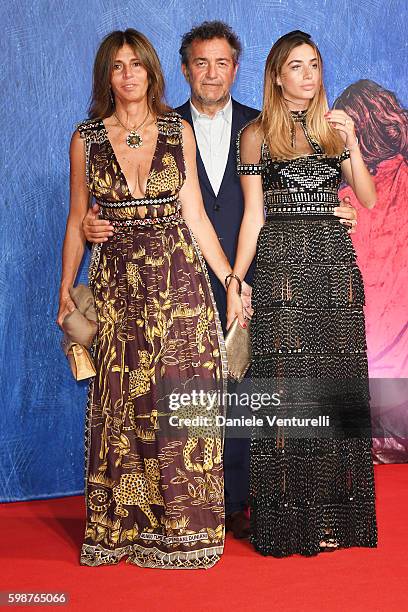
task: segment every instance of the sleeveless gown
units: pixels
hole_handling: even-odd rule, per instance
[[[89,387],[85,433],[86,461],[85,472],[86,526],[80,559],[81,565],[117,564],[122,557],[139,566],[161,568],[209,568],[219,560],[224,545],[224,504],[223,499],[222,432],[215,427],[204,429],[168,425],[172,414],[187,418],[195,415],[196,406],[189,404],[172,411],[172,394],[203,387],[212,392],[223,391],[227,375],[225,350],[221,327],[203,258],[193,236],[181,217],[178,195],[185,178],[181,118],[174,112],[158,118],[158,137],[144,199],[133,199],[102,120],[86,120],[77,127],[85,143],[87,184],[105,218],[115,225],[115,233],[107,242],[93,246],[88,280],[94,293],[99,325],[93,351],[97,372]],[[213,412],[223,414],[222,401],[214,404]]]
[[[251,322],[252,374],[254,385],[269,385],[280,391],[281,405],[273,410],[275,416],[289,419],[294,416],[300,419],[329,417],[330,434],[325,433],[325,421],[317,419],[318,429],[308,427],[295,429],[289,421],[283,421],[272,431],[269,422],[251,431],[250,498],[251,542],[261,554],[282,557],[297,553],[308,556],[317,554],[326,530],[337,540],[339,547],[363,546],[375,548],[377,540],[373,467],[372,459],[364,312],[364,288],[351,239],[345,228],[331,212],[339,204],[338,191],[341,179],[341,162],[350,156],[347,149],[338,157],[328,157],[308,133],[305,112],[293,112],[293,119],[300,122],[314,153],[289,160],[273,160],[266,144],[244,160],[255,163],[242,163],[241,131],[238,136],[238,174],[261,175],[264,195],[265,222],[258,237],[252,301],[255,312]],[[268,409],[257,415],[266,417]]]

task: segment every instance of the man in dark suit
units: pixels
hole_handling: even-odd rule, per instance
[[[200,185],[207,214],[214,226],[224,251],[232,265],[235,258],[239,230],[243,212],[243,201],[239,178],[236,172],[236,141],[239,130],[258,116],[259,111],[239,103],[231,98],[230,90],[236,75],[241,47],[238,37],[225,23],[214,21],[199,25],[183,36],[180,51],[183,73],[191,89],[191,97],[187,102],[175,109],[193,128],[197,144],[197,167]],[[226,320],[226,293],[224,287],[210,270],[210,279],[224,331]],[[251,282],[252,270],[248,273],[246,281]],[[248,295],[250,291],[248,286],[244,287],[244,294]]]
[[[180,51],[183,73],[191,89],[190,99],[175,110],[193,127],[197,145],[197,170],[206,212],[213,224],[222,246],[231,264],[234,263],[240,226],[244,208],[243,197],[236,169],[236,141],[239,130],[260,114],[257,110],[241,104],[231,98],[230,90],[236,77],[241,46],[238,38],[229,26],[219,21],[203,22],[183,36]],[[232,438],[227,432],[224,449],[226,528],[231,530],[236,538],[249,536],[249,522],[245,512],[247,506],[249,463],[249,438]],[[91,242],[102,242],[110,236],[113,228],[109,227],[106,221],[98,219],[99,209],[94,207],[84,218],[83,227],[86,238]],[[211,284],[224,331],[226,323],[226,289],[209,269]],[[243,299],[249,315],[252,271],[251,267],[243,284]],[[356,216],[354,209],[341,207],[338,216],[352,221]]]
[[[183,73],[191,89],[190,99],[175,110],[193,127],[197,144],[197,170],[205,208],[231,265],[234,263],[240,225],[243,213],[243,197],[236,169],[236,141],[239,130],[260,114],[258,110],[243,105],[231,98],[230,90],[236,76],[241,46],[238,37],[226,24],[218,21],[205,22],[183,35],[180,52]],[[244,438],[230,438],[227,430],[224,449],[225,501],[226,509],[226,528],[231,529],[236,537],[246,537],[249,533],[249,523],[245,511],[248,493],[249,441]],[[226,321],[226,289],[209,269],[211,283],[224,332]],[[249,299],[250,285],[244,285],[243,291]],[[246,278],[247,283],[251,283],[252,273],[251,269]]]

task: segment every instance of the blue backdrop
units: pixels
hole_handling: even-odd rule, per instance
[[[0,337],[1,359],[0,500],[5,501],[74,494],[83,491],[83,432],[87,385],[74,382],[59,346],[60,333],[55,323],[60,272],[60,253],[68,207],[69,141],[76,123],[85,118],[89,98],[94,54],[101,38],[111,30],[133,27],[145,33],[157,48],[166,77],[168,102],[175,106],[187,99],[188,91],[180,72],[178,52],[181,34],[205,19],[226,20],[240,35],[244,50],[233,94],[241,102],[260,108],[264,61],[274,40],[287,31],[301,29],[310,32],[319,45],[325,60],[327,88],[330,102],[349,84],[361,78],[369,78],[394,91],[405,106],[408,100],[407,59],[407,0],[213,0],[131,0],[73,0],[69,1],[19,0],[13,3],[3,3],[0,10],[2,29],[0,40],[2,101],[1,106],[1,153],[2,189],[0,257],[1,317]],[[86,262],[82,270],[82,279],[86,278]]]

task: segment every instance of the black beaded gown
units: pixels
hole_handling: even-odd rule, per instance
[[[347,230],[332,213],[339,203],[338,190],[341,179],[341,162],[350,156],[347,149],[338,157],[328,157],[308,133],[305,112],[292,113],[293,120],[300,122],[313,153],[289,160],[272,160],[266,143],[252,148],[243,128],[238,137],[238,174],[261,175],[264,196],[265,222],[258,237],[252,299],[254,310],[251,327],[253,381],[272,385],[281,392],[281,406],[264,410],[258,416],[298,417],[301,425],[303,417],[330,417],[330,428],[305,427],[294,428],[288,421],[273,429],[269,425],[253,430],[251,437],[250,494],[251,541],[257,551],[265,555],[282,557],[297,553],[306,556],[318,554],[321,540],[332,536],[340,547],[375,547],[377,542],[374,481],[372,460],[364,312],[364,288],[353,245]]]

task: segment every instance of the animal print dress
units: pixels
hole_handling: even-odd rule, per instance
[[[158,137],[144,199],[133,199],[101,120],[87,120],[77,127],[85,142],[87,183],[105,218],[115,225],[114,235],[105,243],[93,246],[89,275],[98,313],[99,329],[94,348],[97,373],[90,385],[86,421],[86,463],[85,490],[87,514],[86,529],[80,560],[81,565],[117,564],[122,557],[139,566],[161,568],[209,568],[218,561],[223,551],[224,525],[222,438],[217,416],[223,413],[222,398],[227,372],[222,332],[204,261],[192,234],[181,217],[178,195],[185,178],[181,119],[175,112],[158,118]],[[177,398],[184,393],[182,406]],[[209,418],[203,425],[202,414]]]

